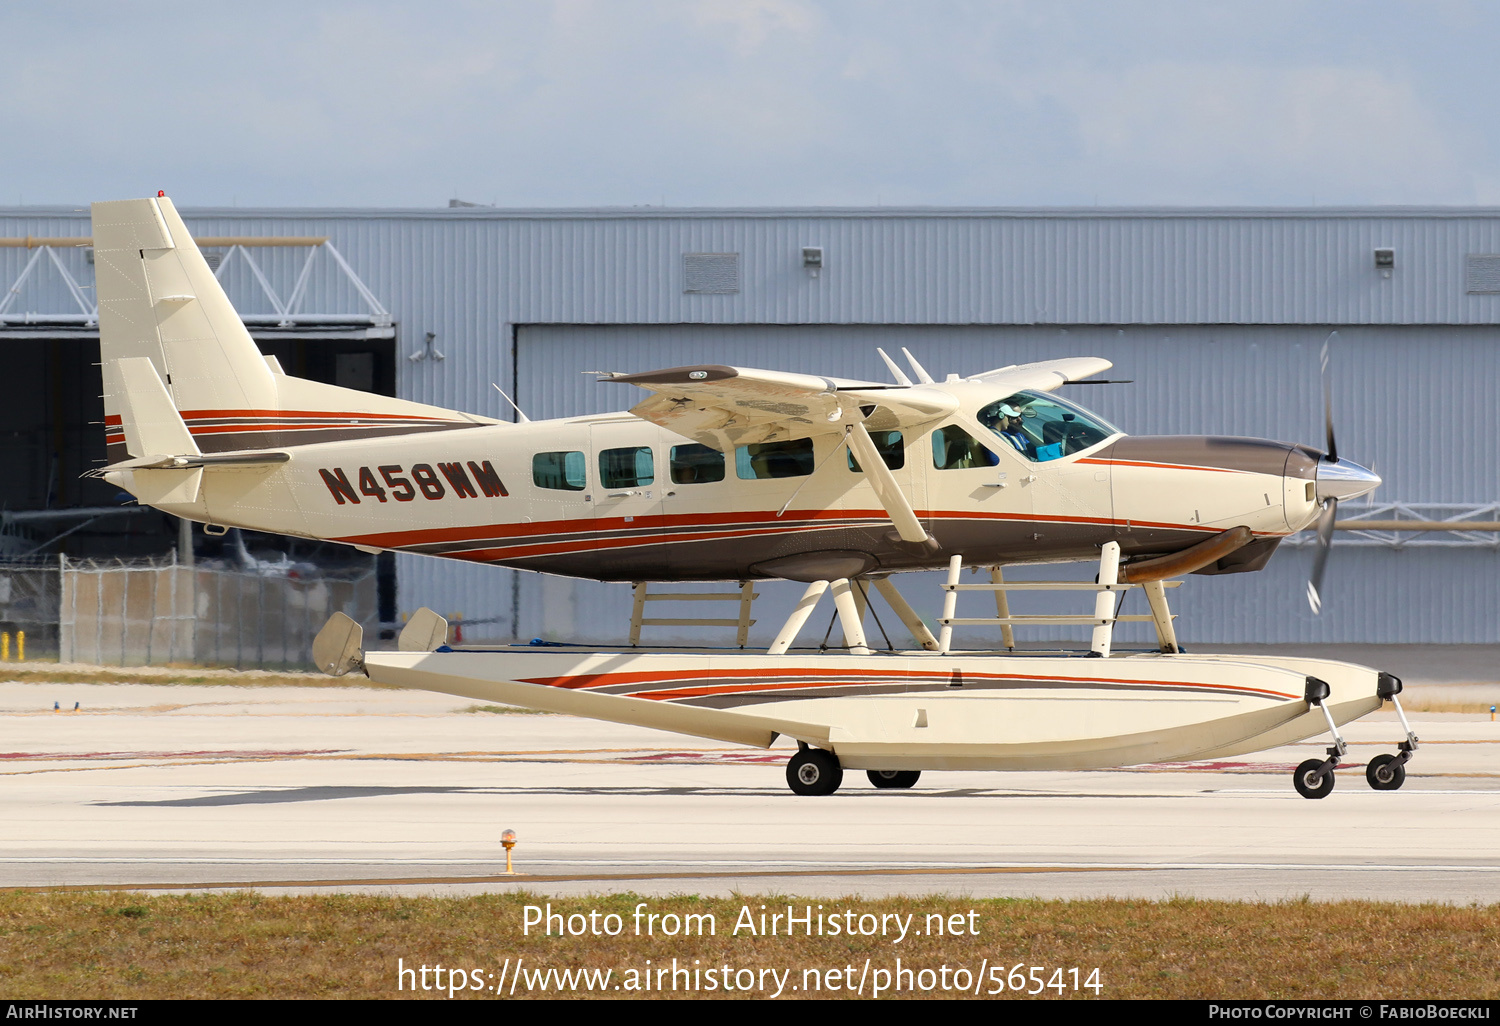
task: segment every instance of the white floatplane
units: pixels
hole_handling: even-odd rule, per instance
[[[447,624],[428,610],[411,619],[397,652],[365,652],[358,625],[337,615],[319,636],[314,661],[329,673],[363,672],[376,681],[758,745],[796,739],[787,779],[798,794],[831,794],[846,768],[866,769],[876,787],[910,787],[924,768],[1077,768],[1233,756],[1331,731],[1329,757],[1300,765],[1293,782],[1306,797],[1326,796],[1344,748],[1337,727],[1397,699],[1400,680],[1376,670],[1323,660],[1195,656],[1180,652],[1165,596],[1175,576],[1258,571],[1284,537],[1317,522],[1321,545],[1308,595],[1315,608],[1337,501],[1373,490],[1380,478],[1336,454],[1330,418],[1326,451],[1251,438],[1131,437],[1056,392],[1110,368],[1101,358],[1059,359],[937,381],[907,352],[915,382],[882,352],[894,384],[715,365],[603,376],[652,393],[627,413],[515,424],[291,377],[258,351],[167,197],[93,205],[109,466],[98,472],[150,505],[193,521],[603,580],[637,582],[636,640],[646,581],[735,581],[747,597],[757,579],[805,581],[808,591],[768,652],[581,651],[561,646],[461,650],[447,644]],[[951,646],[960,591],[993,591],[1006,653],[960,653]],[[1091,658],[1015,654],[1011,630],[1025,621],[1092,624]],[[1094,591],[1094,612],[1084,618],[1009,616],[1006,595],[1039,586]],[[892,573],[948,568],[941,632],[935,636],[891,584]],[[821,597],[830,591],[843,629],[843,650],[809,655],[791,645]],[[1004,564],[1098,560],[1097,584],[1004,582]],[[863,626],[872,586],[913,634],[910,651],[872,651]],[[1396,753],[1371,761],[1366,777],[1376,789],[1399,788],[1417,740],[1408,727]],[[1124,618],[1154,622],[1159,652],[1113,654],[1112,627]],[[1115,600],[1128,587],[1144,590],[1150,616],[1119,617]],[[992,568],[989,584],[960,584],[963,565]]]

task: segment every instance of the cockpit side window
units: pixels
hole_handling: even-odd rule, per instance
[[[933,460],[935,468],[941,470],[964,469],[993,466],[999,462],[997,456],[958,425],[951,424],[933,431],[932,436]]]
[[[1085,450],[1119,432],[1114,427],[1095,415],[1067,401],[1045,393],[1027,391],[1017,393],[983,407],[977,415],[980,423],[987,427],[1006,445],[1034,462],[1047,462]]]

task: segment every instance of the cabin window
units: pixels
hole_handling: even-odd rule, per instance
[[[736,447],[736,464],[737,476],[744,480],[794,477],[810,475],[814,469],[814,446],[810,438],[789,441],[757,443]]]
[[[654,480],[654,465],[652,451],[649,447],[641,446],[601,450],[598,457],[601,487],[606,489],[619,488],[630,488],[652,484]]]
[[[546,452],[533,455],[533,483],[540,488],[561,490],[582,491],[586,486],[586,461],[583,452]]]
[[[903,437],[901,431],[870,431],[869,434],[886,466],[893,471],[904,467],[904,458]],[[847,455],[848,468],[858,473],[861,469],[851,448]]]
[[[933,432],[932,438],[934,467],[940,470],[963,469],[994,466],[998,464],[998,457],[958,425],[949,425]]]
[[[979,422],[989,428],[1008,447],[1037,462],[1050,461],[1088,449],[1118,432],[1115,428],[1095,415],[1061,398],[1044,393],[1026,391],[1014,394],[984,407],[977,415]]]
[[[722,481],[725,476],[725,458],[723,453],[708,446],[694,443],[672,447],[670,451],[670,478],[673,483],[682,484],[712,483]]]

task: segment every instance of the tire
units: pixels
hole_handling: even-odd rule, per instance
[[[832,795],[842,783],[843,771],[837,757],[831,752],[814,748],[799,750],[787,764],[786,776],[789,787],[795,794],[807,796]]]
[[[1332,771],[1325,772],[1315,784],[1311,779],[1323,766],[1323,760],[1311,759],[1300,764],[1294,774],[1294,785],[1299,794],[1308,799],[1320,799],[1332,792],[1334,785],[1334,775]]]
[[[1394,755],[1384,754],[1374,757],[1367,766],[1366,777],[1369,786],[1376,790],[1398,790],[1405,781],[1405,767]]]
[[[871,784],[878,789],[908,789],[915,785],[920,777],[920,771],[878,770],[868,770],[867,776]]]

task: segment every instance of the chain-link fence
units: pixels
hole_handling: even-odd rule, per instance
[[[346,572],[255,572],[202,565],[190,567],[171,561],[73,561],[63,557],[52,571],[57,581],[53,620],[54,650],[59,660],[107,665],[153,665],[184,663],[252,668],[311,669],[311,640],[333,611],[342,611],[373,632],[378,625],[374,566]]]
[[[23,560],[0,563],[0,629],[8,638],[6,655],[16,659],[20,654],[23,634],[26,657],[54,658],[59,650],[58,614],[60,598],[60,574],[56,560],[49,559],[44,562],[37,560]]]

